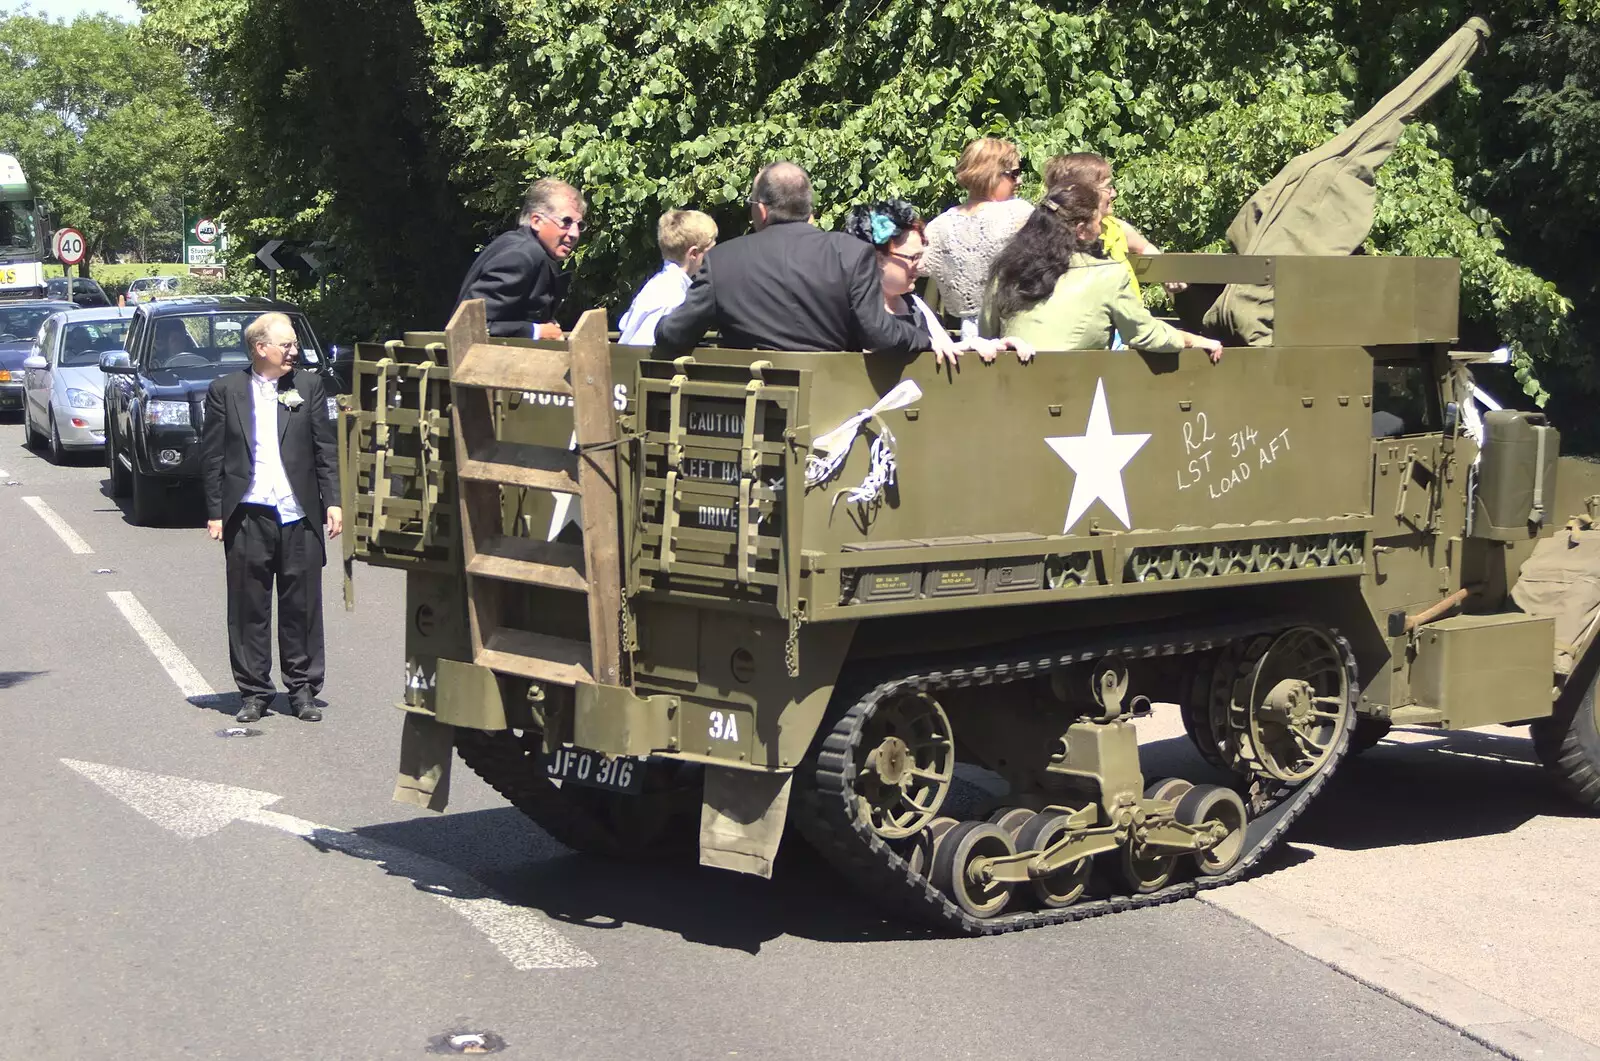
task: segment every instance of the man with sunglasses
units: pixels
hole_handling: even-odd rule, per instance
[[[465,278],[458,297],[458,304],[474,298],[484,300],[489,333],[498,336],[552,339],[562,338],[562,330],[553,320],[569,286],[570,275],[561,268],[576,247],[585,227],[586,205],[579,191],[568,183],[545,177],[528,188],[517,228],[499,235],[481,252]]]
[[[251,358],[250,368],[218,376],[207,391],[201,443],[201,466],[210,538],[223,543],[226,570],[228,635],[232,671],[243,702],[236,720],[253,723],[266,713],[276,695],[271,672],[271,625],[273,588],[276,582],[280,667],[293,713],[304,722],[320,721],[323,715],[316,698],[324,683],[322,581],[327,539],[342,532],[334,403],[316,372],[293,370],[299,355],[299,336],[289,316],[270,311],[257,317],[243,329],[243,343]]]

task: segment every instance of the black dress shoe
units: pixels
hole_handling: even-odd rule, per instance
[[[316,705],[314,694],[297,692],[291,695],[291,704],[296,717],[302,721],[317,722],[323,719],[322,709]]]
[[[257,722],[267,710],[270,703],[270,698],[264,697],[251,696],[244,699],[241,709],[235,717],[237,722],[244,723]]]

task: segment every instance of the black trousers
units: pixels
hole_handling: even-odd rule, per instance
[[[314,697],[323,687],[325,669],[322,600],[323,548],[320,528],[303,519],[282,526],[274,508],[243,503],[237,507],[224,533],[230,658],[235,681],[242,696],[273,696],[271,644],[272,597],[274,580],[277,588],[279,655],[282,677],[290,694],[306,689]]]

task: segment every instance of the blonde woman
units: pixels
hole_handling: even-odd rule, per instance
[[[985,137],[967,144],[956,167],[956,180],[968,191],[968,199],[929,222],[926,229],[927,245],[921,272],[935,278],[944,311],[960,319],[962,340],[970,340],[978,337],[978,322],[992,262],[999,252],[1021,228],[1032,212],[1032,204],[1015,197],[1023,172],[1017,147],[1006,140]]]

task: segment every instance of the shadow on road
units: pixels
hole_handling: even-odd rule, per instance
[[[554,843],[514,808],[502,808],[370,826],[356,830],[360,835],[422,854],[473,876],[511,903],[536,908],[554,920],[599,929],[635,924],[672,932],[689,942],[757,954],[764,943],[787,934],[827,942],[860,942],[936,938],[931,934],[889,921],[826,866],[796,834],[786,835],[772,882],[695,865],[692,846],[680,856],[648,863],[629,863],[573,853]],[[417,887],[432,891],[431,881],[419,878]]]
[[[678,857],[647,863],[628,863],[573,853],[553,841],[515,809],[509,807],[366,826],[355,831],[363,837],[425,856],[416,863],[392,862],[346,845],[318,845],[378,861],[427,892],[450,886],[433,862],[475,879],[508,902],[537,909],[556,921],[602,929],[634,924],[671,932],[690,942],[755,954],[769,941],[787,935],[825,942],[870,942],[940,938],[936,934],[898,923],[854,890],[791,829],[785,838],[772,882],[696,866],[692,841]],[[1535,818],[1581,816],[1551,785],[1525,738],[1468,732],[1442,733],[1423,744],[1386,743],[1350,760],[1254,873],[1273,873],[1316,859],[1310,844],[1350,850],[1399,846],[1507,832]],[[1179,774],[1195,781],[1224,782],[1226,777],[1203,762],[1184,737],[1144,744],[1149,779]],[[191,699],[215,710],[236,710],[236,693]]]
[[[48,672],[40,671],[0,671],[0,689],[6,689],[14,687]]]

